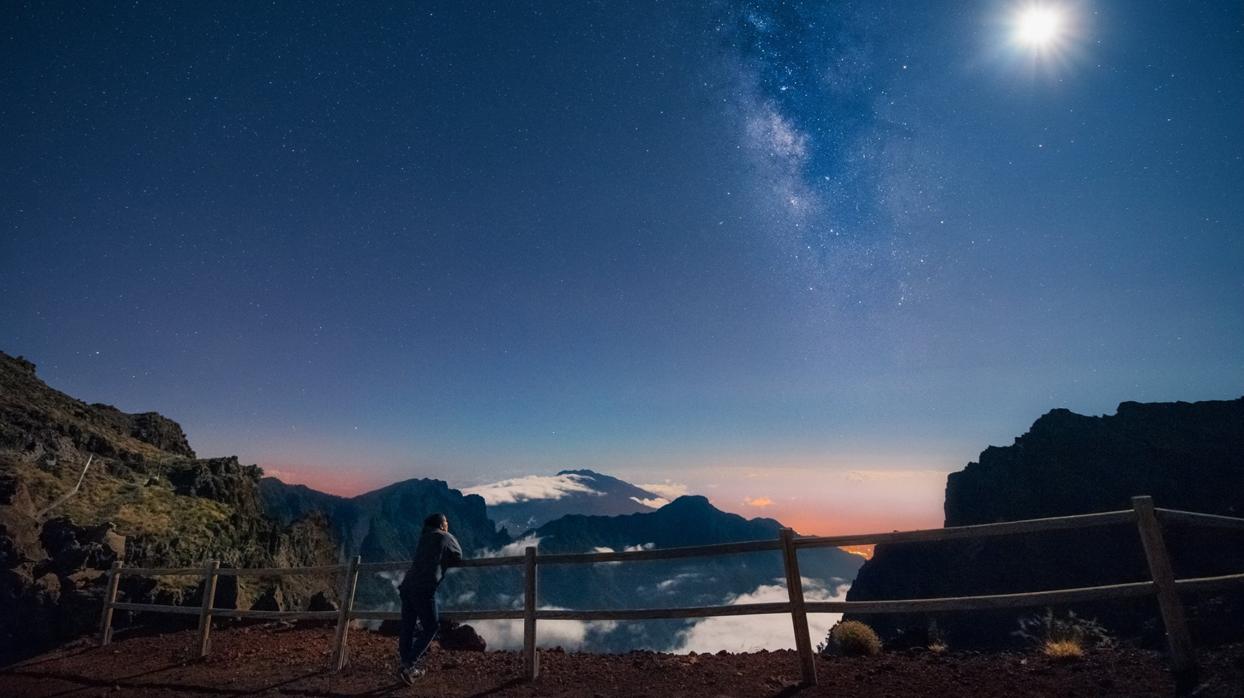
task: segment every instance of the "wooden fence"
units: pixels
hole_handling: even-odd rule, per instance
[[[524,620],[524,676],[534,680],[540,671],[535,632],[539,620],[602,621],[680,619],[763,614],[790,614],[804,683],[816,684],[815,658],[807,623],[807,613],[900,613],[961,611],[1056,605],[1157,595],[1174,670],[1185,673],[1195,667],[1194,653],[1179,593],[1203,592],[1244,585],[1244,572],[1214,577],[1175,579],[1161,530],[1161,521],[1244,530],[1244,519],[1155,508],[1151,497],[1134,497],[1132,510],[900,532],[831,536],[797,537],[791,529],[783,529],[778,539],[675,548],[599,553],[538,555],[535,547],[527,547],[524,555],[462,560],[460,567],[522,566],[524,570],[524,603],[521,609],[446,611],[440,615],[449,620]],[[802,549],[868,544],[938,541],[1125,524],[1136,524],[1148,563],[1151,580],[1091,587],[995,595],[875,601],[804,601],[797,553]],[[223,568],[214,560],[199,568],[124,568],[120,562],[114,563],[109,573],[100,625],[100,643],[106,645],[111,641],[114,610],[199,615],[198,653],[208,654],[213,617],[294,620],[336,620],[331,670],[340,670],[347,662],[350,621],[400,619],[398,612],[355,609],[354,600],[359,574],[407,570],[409,561],[364,563],[357,557],[345,565],[291,568]],[[781,550],[789,597],[787,602],[751,603],[723,606],[602,610],[540,610],[536,584],[537,566],[661,560],[757,552]],[[262,611],[213,608],[216,580],[222,576],[278,576],[342,574],[339,610],[327,611]],[[117,602],[118,582],[122,576],[197,575],[203,577],[203,602],[199,608]]]

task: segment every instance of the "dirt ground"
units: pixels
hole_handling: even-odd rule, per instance
[[[326,672],[332,638],[331,628],[294,628],[271,624],[214,631],[212,653],[205,660],[194,659],[195,632],[124,637],[103,649],[83,641],[0,671],[0,696],[232,696],[236,695],[351,696],[818,696],[906,697],[911,696],[1116,697],[1174,696],[1176,686],[1159,653],[1126,649],[1095,652],[1076,662],[1058,664],[1038,654],[950,652],[940,655],[921,650],[866,658],[817,658],[819,686],[800,689],[797,656],[790,651],[705,655],[673,655],[644,652],[604,655],[541,651],[541,677],[532,684],[521,679],[521,656],[512,652],[443,652],[434,646],[429,659],[430,673],[411,689],[395,680],[394,639],[365,631],[351,632],[351,664],[341,673]],[[1244,644],[1201,651],[1202,670],[1196,696],[1244,698]]]

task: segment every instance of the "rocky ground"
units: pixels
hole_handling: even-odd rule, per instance
[[[1127,649],[1093,652],[1080,661],[1060,664],[1037,654],[950,652],[938,655],[923,650],[865,658],[818,658],[819,687],[799,689],[797,656],[789,651],[687,656],[639,652],[617,655],[593,655],[542,650],[542,675],[534,684],[520,680],[521,656],[511,652],[446,652],[433,647],[429,674],[411,689],[394,679],[393,638],[361,630],[351,634],[351,661],[348,669],[336,674],[325,671],[332,637],[332,628],[296,628],[269,624],[224,629],[214,633],[212,654],[204,660],[193,659],[195,632],[122,637],[104,649],[83,641],[0,671],[0,696],[228,696],[232,695],[353,696],[401,695],[420,696],[940,696],[1121,696],[1174,696],[1176,687],[1159,653]],[[1197,696],[1244,697],[1244,644],[1202,651],[1203,670]]]

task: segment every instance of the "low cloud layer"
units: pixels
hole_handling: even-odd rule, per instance
[[[629,546],[624,546],[623,552],[633,552],[653,549],[656,543],[650,542],[646,543]],[[597,553],[608,553],[617,552],[614,548],[602,546],[594,546],[590,552]],[[612,561],[608,562],[592,563],[596,565],[621,565],[623,561]]]
[[[740,652],[794,648],[795,644],[791,617],[788,613],[767,615],[714,617],[699,621],[682,635],[675,652],[715,652],[721,650]],[[787,602],[789,598],[785,583],[777,579],[773,584],[762,585],[753,592],[740,595],[729,600],[726,605],[754,603]],[[830,589],[811,578],[803,578],[804,595],[807,601],[843,601],[850,585],[842,584]],[[840,619],[842,614],[809,614],[808,618],[811,641],[814,646],[824,640],[830,628]]]
[[[791,616],[787,614],[715,617],[701,620],[679,634],[673,646],[651,648],[678,653],[709,653],[725,650],[732,652],[790,649],[795,647]],[[559,646],[568,650],[593,650],[608,635],[634,623],[611,621],[586,622],[574,621],[539,621],[537,628],[537,645],[546,648]],[[487,641],[489,650],[517,650],[523,645],[523,621],[506,620],[470,622]],[[722,605],[786,602],[789,597],[783,580],[777,579],[748,593],[730,597]],[[841,579],[827,586],[817,580],[803,578],[805,599],[809,601],[843,601],[850,586]],[[824,640],[830,628],[841,618],[841,614],[808,614],[810,640],[814,647]],[[658,583],[653,591],[671,593],[698,575],[689,572]],[[542,609],[557,608],[542,605]]]
[[[583,649],[593,638],[613,631],[619,624],[614,621],[594,621],[590,622],[549,620],[540,620],[537,625],[537,646],[545,648],[558,647],[571,651]],[[520,620],[483,620],[470,623],[486,641],[488,650],[516,650],[523,648],[524,636],[524,623]],[[541,606],[541,610],[563,610],[550,606]]]
[[[689,493],[687,485],[667,480],[661,483],[640,484],[635,486],[657,495],[667,502]]]
[[[551,476],[534,475],[511,479],[465,489],[463,494],[477,494],[484,498],[486,504],[492,506],[536,500],[555,500],[573,494],[603,495],[590,486],[591,478],[575,474],[564,474]]]
[[[524,555],[526,547],[538,547],[541,539],[533,534],[518,539],[508,544],[495,549],[485,549],[476,553],[476,557],[488,558],[518,556]]]

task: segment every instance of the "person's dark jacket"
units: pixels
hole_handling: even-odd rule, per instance
[[[459,543],[453,535],[439,529],[425,528],[422,533],[413,558],[412,564],[399,588],[403,596],[421,596],[433,594],[443,576],[443,569],[456,563],[462,559],[462,551]]]

